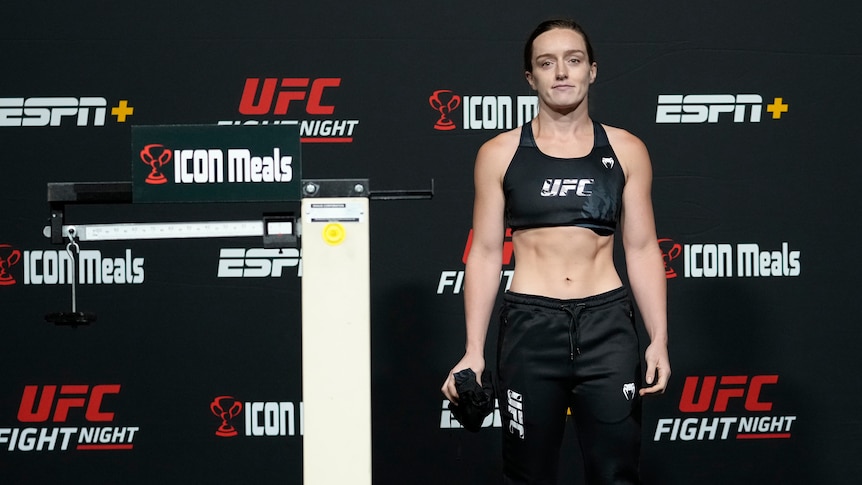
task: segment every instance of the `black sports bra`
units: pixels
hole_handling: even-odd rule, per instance
[[[625,176],[601,124],[594,121],[594,146],[587,156],[579,158],[555,158],[543,153],[537,148],[530,121],[522,126],[520,142],[504,177],[503,186],[506,203],[506,222],[513,231],[529,228],[560,226],[577,226],[591,229],[601,235],[613,235],[620,216]]]

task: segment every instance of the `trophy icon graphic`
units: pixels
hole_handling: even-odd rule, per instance
[[[152,169],[145,181],[149,184],[158,185],[167,183],[168,179],[161,173],[160,169],[165,165],[170,162],[172,155],[171,150],[160,144],[148,144],[140,151],[140,159]],[[157,157],[153,155],[152,150],[161,148],[161,152]]]
[[[21,251],[18,250],[7,244],[0,244],[0,286],[7,286],[15,284],[15,279],[9,272],[9,268],[16,265],[21,259]]]
[[[458,94],[453,94],[451,90],[436,90],[429,98],[429,103],[433,109],[440,113],[440,117],[434,125],[434,129],[442,131],[448,131],[456,128],[455,124],[448,116],[451,112],[459,106],[461,102],[461,98]],[[443,99],[448,99],[444,104]]]
[[[0,244],[0,286],[7,286],[15,284],[16,282],[15,278],[9,273],[9,269],[20,261],[21,257],[21,252],[7,244]]]
[[[238,434],[236,428],[231,424],[230,420],[235,417],[238,416],[243,406],[241,402],[236,400],[231,396],[218,396],[211,402],[210,407],[213,414],[220,418],[222,422],[215,434],[222,437],[232,437]],[[225,411],[223,401],[233,401],[229,408]]]
[[[662,253],[662,257],[664,261],[666,276],[667,279],[672,279],[677,277],[678,275],[674,269],[670,266],[670,262],[678,257],[682,252],[682,247],[679,243],[675,243],[673,240],[666,238],[658,239],[659,246]]]

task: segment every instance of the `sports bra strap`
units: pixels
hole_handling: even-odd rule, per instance
[[[537,147],[533,134],[532,127],[532,120],[522,125],[520,140],[520,147]]]
[[[603,147],[611,145],[605,131],[603,127],[600,123],[594,121],[594,147]]]

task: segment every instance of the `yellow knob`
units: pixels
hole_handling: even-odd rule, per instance
[[[324,227],[323,232],[323,238],[326,243],[333,246],[341,244],[345,238],[345,229],[341,224],[337,223],[329,223]]]

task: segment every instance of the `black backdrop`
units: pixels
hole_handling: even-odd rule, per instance
[[[373,475],[375,484],[495,483],[500,463],[497,423],[474,436],[453,424],[437,388],[463,347],[462,297],[456,285],[469,232],[473,157],[481,143],[508,126],[509,112],[489,108],[531,94],[519,66],[523,39],[537,22],[552,15],[574,16],[590,31],[600,65],[591,103],[595,119],[630,130],[645,141],[653,158],[655,214],[668,266],[672,383],[665,395],[649,400],[645,408],[643,473],[648,483],[855,483],[860,473],[859,356],[852,342],[861,335],[851,303],[860,259],[855,245],[860,199],[853,189],[861,171],[851,144],[859,130],[861,42],[855,25],[862,9],[854,2],[475,2],[349,4],[344,2],[63,3],[36,1],[0,7],[0,306],[6,331],[0,361],[0,473],[3,483],[301,483],[300,268],[293,254],[260,257],[256,238],[81,244],[115,276],[138,264],[141,282],[78,282],[79,308],[99,313],[92,327],[56,327],[43,321],[44,313],[69,309],[70,284],[55,271],[65,251],[41,235],[48,216],[46,183],[130,180],[130,125],[300,121],[306,128],[340,126],[334,133],[304,132],[304,178],[368,177],[372,190],[437,188],[433,200],[372,202]],[[184,221],[255,217],[291,204],[79,206],[69,210],[69,222]],[[240,104],[247,79],[308,79],[308,88],[284,87],[275,92],[306,93],[305,99],[250,115]],[[444,103],[456,96],[451,130],[434,129],[441,114],[429,100],[438,90]],[[243,403],[228,419],[237,436],[216,436],[222,421],[210,406]],[[575,439],[569,432],[564,447],[567,479],[579,471]],[[759,276],[739,273],[750,253]],[[331,81],[315,98],[311,88],[321,78]],[[133,107],[127,116],[112,108]]]

